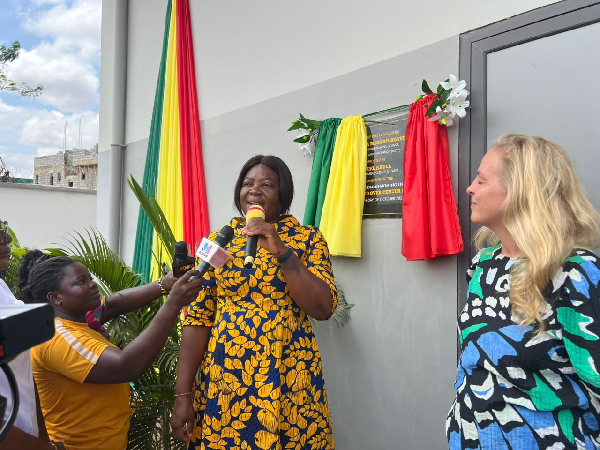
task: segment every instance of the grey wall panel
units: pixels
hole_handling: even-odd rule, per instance
[[[139,202],[131,190],[126,183],[127,178],[132,174],[138,183],[142,185],[148,141],[145,140],[129,144],[124,150],[123,155],[123,168],[124,184],[122,190],[121,217],[121,226],[120,245],[121,257],[130,264],[133,260],[139,208]]]
[[[105,236],[107,235],[108,225],[109,196],[108,195],[109,189],[110,155],[110,151],[109,150],[98,153],[98,169],[97,192],[97,201],[96,206],[97,222],[96,226],[101,233]]]
[[[487,96],[488,100],[487,117],[487,145],[488,149],[497,137],[508,132],[517,132],[542,136],[559,144],[570,154],[579,175],[596,208],[600,210],[600,184],[598,180],[598,172],[600,168],[600,153],[597,149],[600,136],[598,105],[600,101],[600,92],[593,87],[600,72],[600,47],[588,43],[600,42],[600,22],[550,36],[489,54],[487,60]]]
[[[363,258],[334,258],[333,262],[336,278],[343,288],[349,303],[355,303],[349,324],[339,330],[334,323],[317,323],[315,327],[322,355],[331,408],[337,449],[344,450],[385,449],[441,449],[445,447],[444,422],[453,397],[456,363],[456,257],[427,262],[407,262],[401,254],[402,221],[397,218],[363,221]],[[275,154],[283,158],[293,171],[296,194],[291,213],[302,219],[312,163],[292,141],[296,134],[285,132],[300,111],[309,118],[320,119],[362,114],[412,102],[419,93],[423,77],[433,85],[458,71],[458,36],[315,85],[201,122],[211,228],[218,229],[233,216],[233,185],[243,162],[256,153]],[[126,261],[132,260],[138,208],[136,200],[125,186],[124,192],[121,248]],[[125,153],[125,174],[133,173],[141,181],[147,140],[129,143]],[[457,130],[455,126],[449,130],[452,174],[456,179],[457,149]]]
[[[458,170],[459,217],[463,232],[469,240],[478,227],[470,222],[470,200],[465,191],[475,176],[479,165],[490,144],[501,134],[515,131],[524,133],[541,135],[562,144],[573,158],[582,180],[597,207],[600,203],[596,187],[597,155],[587,149],[594,147],[598,135],[596,123],[599,116],[593,105],[597,104],[598,93],[589,87],[598,68],[598,48],[590,43],[596,43],[600,16],[600,2],[596,0],[565,0],[488,26],[460,36],[460,76],[468,82],[472,96],[470,114],[460,124],[460,154]],[[467,284],[463,275],[476,251],[473,246],[458,257],[459,312],[466,302]]]
[[[323,357],[323,364],[332,412],[335,439],[340,450],[377,449],[442,449],[446,447],[444,432],[446,414],[454,397],[453,389],[456,359],[455,319],[456,299],[456,257],[424,262],[405,262],[399,251],[401,244],[401,220],[372,220],[364,222],[363,235],[365,244],[362,259],[334,258],[334,272],[350,303],[355,303],[349,324],[340,329],[333,323],[320,323],[316,325],[317,338]]]

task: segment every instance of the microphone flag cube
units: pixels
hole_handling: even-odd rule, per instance
[[[225,263],[231,256],[231,255],[215,243],[206,238],[203,238],[196,252],[196,256],[202,260],[207,262],[214,268],[218,268],[222,267]]]

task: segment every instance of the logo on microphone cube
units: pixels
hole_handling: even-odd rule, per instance
[[[203,245],[201,245],[200,252],[208,257],[212,248],[212,244],[208,241],[204,242],[203,240]]]
[[[228,253],[216,244],[206,238],[203,238],[196,252],[196,256],[202,260],[208,262],[212,267],[217,268],[221,267],[230,257]]]
[[[198,257],[205,261],[210,262],[211,255],[214,253],[213,248],[217,247],[215,244],[206,238],[203,238],[197,250],[196,255]]]

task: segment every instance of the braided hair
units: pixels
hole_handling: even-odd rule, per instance
[[[48,303],[47,293],[58,291],[60,283],[64,275],[64,269],[68,266],[76,262],[75,260],[67,257],[52,257],[41,262],[34,264],[30,272],[29,277],[28,284],[23,287],[20,294],[22,300],[26,303]]]
[[[30,273],[34,265],[41,262],[53,257],[53,256],[45,253],[38,249],[29,250],[21,259],[18,274],[19,279],[18,286],[18,291],[19,293],[18,298],[22,300],[20,293],[23,289],[28,283]]]

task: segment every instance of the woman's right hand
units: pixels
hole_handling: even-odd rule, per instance
[[[195,420],[195,413],[192,402],[192,394],[184,395],[176,397],[172,414],[170,421],[171,432],[173,437],[178,440],[189,443],[191,438],[192,433]]]
[[[200,274],[198,270],[190,270],[178,279],[173,286],[166,302],[176,305],[180,309],[188,305],[196,299],[202,287],[204,280],[205,279],[201,277],[191,282],[189,280],[192,276]]]

